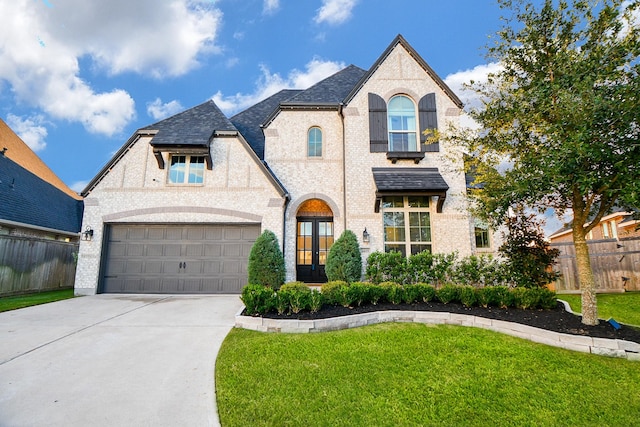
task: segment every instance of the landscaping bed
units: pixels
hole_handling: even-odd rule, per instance
[[[598,326],[590,326],[582,324],[580,316],[566,311],[563,304],[558,302],[557,307],[552,309],[531,309],[483,307],[467,307],[458,303],[450,303],[446,304],[434,301],[409,304],[405,303],[394,304],[386,302],[350,307],[346,307],[326,304],[317,312],[302,311],[296,314],[279,314],[275,311],[270,311],[262,315],[262,317],[275,319],[292,319],[307,320],[322,319],[377,311],[400,310],[446,312],[462,314],[517,323],[561,333],[611,339],[618,339],[640,343],[640,330],[623,324],[618,331],[605,320],[601,320]],[[247,315],[244,311],[242,315]]]

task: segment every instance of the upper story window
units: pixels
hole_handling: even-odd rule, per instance
[[[311,127],[308,132],[308,145],[307,143],[308,151],[308,157],[322,157],[322,132],[320,128],[316,127]]]
[[[170,160],[168,179],[169,184],[203,184],[204,178],[205,156],[175,155],[171,155]]]
[[[397,196],[383,198],[381,205],[383,215],[384,235],[384,244],[385,252],[397,251],[406,256],[427,250],[431,252],[431,234],[429,202],[429,197],[423,196]]]
[[[406,96],[401,95],[393,97],[389,102],[387,113],[388,114],[389,148],[389,152],[396,152],[419,151],[418,148],[416,133],[416,112],[415,105],[411,99]]]

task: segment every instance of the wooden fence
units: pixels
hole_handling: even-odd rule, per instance
[[[588,242],[591,264],[598,292],[640,291],[640,238],[635,237],[625,239],[616,240],[612,239],[592,241]],[[572,242],[556,243],[550,246],[561,251],[554,269],[562,275],[555,283],[555,289],[559,292],[577,292],[579,288],[575,248]]]
[[[70,243],[30,237],[0,235],[0,296],[69,288],[73,288],[75,279],[76,265],[76,258],[78,251],[78,243]]]

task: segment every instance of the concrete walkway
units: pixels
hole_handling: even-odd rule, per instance
[[[98,295],[77,298],[0,314],[0,426],[219,426],[215,403],[214,364],[221,343],[234,324],[234,316],[243,304],[237,296]]]

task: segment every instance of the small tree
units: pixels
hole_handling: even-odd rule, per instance
[[[248,280],[250,284],[259,284],[270,287],[276,290],[285,282],[285,264],[283,255],[278,243],[277,238],[274,233],[269,230],[265,230],[256,240],[250,252],[248,266]]]
[[[362,260],[359,246],[356,235],[351,230],[345,230],[340,237],[335,241],[330,250],[327,259],[325,269],[326,274],[329,281],[334,281],[339,280],[351,283],[361,279],[362,271]]]
[[[551,248],[549,244],[545,239],[540,223],[533,214],[525,214],[523,210],[519,209],[514,216],[507,219],[508,232],[503,233],[505,242],[499,249],[500,253],[507,258],[508,269],[512,279],[516,285],[529,288],[534,287],[541,287],[555,280],[559,275],[551,269],[560,253],[558,249]]]

